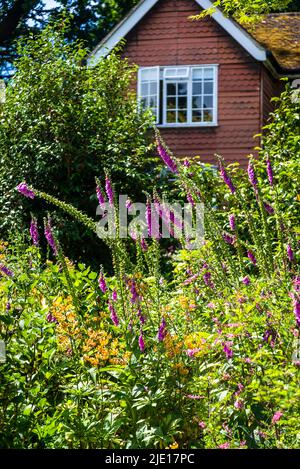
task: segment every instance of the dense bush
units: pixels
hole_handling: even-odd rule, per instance
[[[16,73],[6,89],[6,102],[0,106],[0,231],[3,236],[27,225],[31,210],[42,223],[43,204],[20,202],[14,190],[17,183],[22,179],[73,204],[91,216],[95,216],[94,176],[103,175],[104,168],[108,168],[116,183],[118,192],[141,199],[143,188],[153,186],[159,173],[151,155],[151,140],[148,135],[152,120],[149,114],[138,112],[136,97],[131,85],[136,69],[120,58],[117,50],[93,67],[88,68],[82,63],[87,53],[80,42],[69,43],[64,40],[66,23],[46,28],[41,34],[19,44],[18,52],[19,58],[15,63]],[[67,254],[75,259],[82,258],[96,264],[107,257],[100,253],[104,246],[98,240],[93,240],[71,219],[66,220],[61,213],[55,216]]]

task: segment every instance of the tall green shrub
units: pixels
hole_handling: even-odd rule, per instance
[[[152,122],[149,114],[137,112],[136,94],[132,89],[132,82],[136,70],[115,52],[94,67],[85,67],[84,62],[87,52],[80,42],[68,43],[64,38],[66,27],[61,23],[47,28],[39,35],[19,43],[18,50],[19,57],[15,65],[17,70],[14,78],[7,87],[6,101],[0,108],[0,236],[5,236],[7,232],[28,226],[29,204],[21,204],[15,190],[16,184],[22,179],[69,202],[94,217],[96,203],[94,175],[103,175],[104,167],[108,168],[116,183],[118,192],[140,199],[142,188],[150,186],[156,178],[150,156],[150,140],[147,136]],[[63,236],[67,254],[77,258],[79,254],[78,241],[81,240],[80,256],[84,258],[96,258],[101,246],[99,241],[91,242],[75,222],[63,220],[61,213],[56,219]],[[29,208],[38,216],[42,207],[38,203]]]

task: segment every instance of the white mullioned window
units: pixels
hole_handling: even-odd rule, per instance
[[[199,66],[149,67],[139,68],[138,93],[140,102],[143,107],[150,108],[155,116],[157,124],[165,126],[202,126],[217,125],[217,91],[218,65],[203,65]]]

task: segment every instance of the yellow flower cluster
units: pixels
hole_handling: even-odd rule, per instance
[[[72,302],[72,298],[69,296],[65,298],[59,297],[54,300],[49,312],[57,321],[56,331],[59,348],[65,352],[71,351],[74,345],[82,351],[84,360],[93,366],[103,366],[107,364],[117,364],[124,365],[128,363],[131,353],[124,350],[125,344],[118,339],[113,337],[112,334],[104,330],[105,326],[106,313],[99,313],[99,316],[90,318],[84,325],[79,324],[74,306]]]
[[[0,262],[5,260],[5,251],[8,245],[8,243],[3,241],[0,241]]]
[[[196,307],[196,306],[192,300],[188,297],[183,295],[181,295],[178,297],[178,301],[180,305],[183,310],[187,310],[191,311],[195,309]]]
[[[209,352],[210,348],[210,344],[207,339],[208,338],[208,334],[204,332],[196,332],[188,335],[184,338],[184,345],[185,349],[196,350],[194,357],[195,356],[203,355]]]
[[[77,341],[81,336],[80,330],[76,316],[74,305],[73,305],[71,296],[67,296],[66,298],[59,297],[54,300],[50,310],[51,315],[55,317],[58,322],[56,330],[58,340],[58,344],[61,349],[65,351],[72,349],[72,340]]]
[[[93,366],[104,366],[108,362],[111,364],[116,364],[125,365],[128,361],[131,355],[129,351],[124,352],[125,345],[115,338],[113,339],[111,334],[106,332],[105,330],[100,330],[96,331],[92,329],[88,329],[87,332],[88,338],[85,342],[83,349],[85,353],[83,357],[85,361],[89,363]]]
[[[183,346],[183,342],[179,340],[178,336],[176,335],[172,335],[168,333],[165,338],[164,340],[164,344],[166,352],[168,357],[171,358],[177,355],[181,354]]]

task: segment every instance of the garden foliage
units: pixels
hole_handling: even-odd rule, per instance
[[[295,173],[299,159],[299,130],[297,126],[288,127],[285,121],[299,118],[298,104],[291,102],[288,87],[265,136],[265,146],[258,160],[250,158],[248,170],[244,171],[236,165],[226,168],[220,157],[218,175],[199,163],[176,160],[157,133],[157,151],[191,203],[205,203],[205,243],[196,250],[184,249],[189,240],[181,239],[181,248],[172,255],[173,273],[170,280],[161,269],[160,258],[165,255],[158,239],[145,239],[135,235],[132,241],[118,239],[108,241],[114,265],[114,275],[110,276],[101,268],[98,273],[83,264],[74,265],[63,254],[56,231],[49,218],[45,219],[45,235],[52,253],[50,260],[43,264],[38,245],[43,234],[33,219],[30,230],[34,246],[27,248],[19,244],[1,244],[1,337],[6,343],[7,361],[1,365],[1,396],[0,445],[4,447],[51,448],[299,448],[300,285],[298,216],[299,212],[299,172]],[[83,213],[34,187],[21,183],[17,189],[31,202],[40,199],[55,205],[82,222],[92,234],[96,223]],[[108,176],[97,179],[97,195],[102,194],[117,211],[117,195]],[[160,195],[154,190],[153,199],[156,204],[160,204]],[[135,254],[128,247],[129,242],[135,246]],[[162,203],[158,209],[164,219]],[[280,140],[286,147],[281,151]]]
[[[41,203],[28,204],[17,197],[14,190],[17,183],[23,179],[45,191],[53,193],[94,217],[96,202],[93,184],[95,175],[103,175],[105,167],[109,169],[119,193],[139,198],[143,187],[151,187],[159,174],[151,158],[151,141],[148,134],[153,119],[147,113],[137,112],[137,103],[135,91],[132,87],[132,81],[137,69],[120,58],[118,50],[113,53],[93,67],[85,67],[84,62],[88,52],[80,42],[71,43],[63,39],[68,30],[68,20],[48,27],[42,33],[20,42],[18,48],[18,59],[15,63],[16,73],[6,89],[6,101],[0,107],[0,232],[3,236],[27,225],[32,211],[41,225],[44,209]],[[82,258],[96,264],[110,256],[100,256],[104,246],[96,238],[92,240],[72,219],[66,219],[62,213],[56,215],[56,221],[67,254],[75,259]]]

